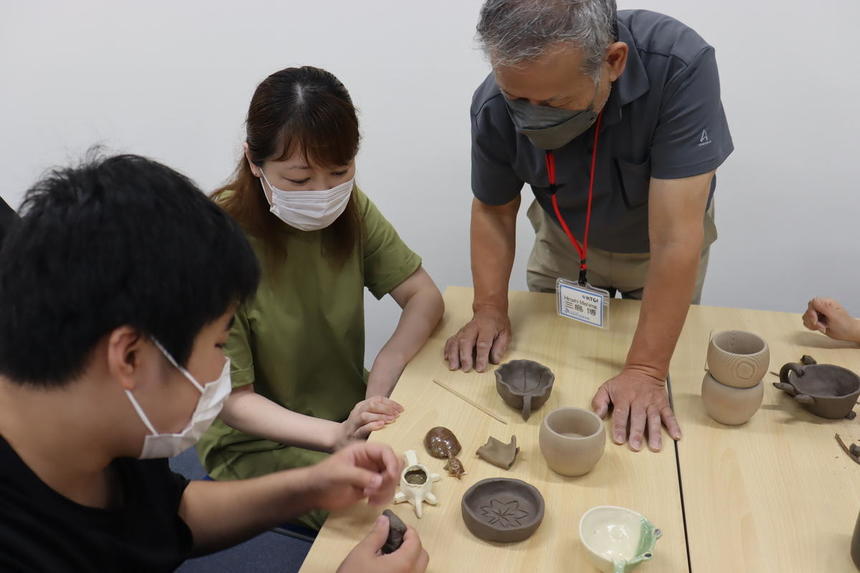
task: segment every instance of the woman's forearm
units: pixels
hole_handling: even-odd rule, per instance
[[[235,389],[226,402],[219,417],[228,425],[242,432],[277,442],[320,451],[332,451],[341,438],[342,427],[340,423],[304,415],[287,409],[257,393],[250,387]]]
[[[389,340],[376,357],[368,380],[367,397],[386,396],[390,394],[406,365],[423,346],[441,320],[444,310],[444,305],[441,295],[427,274],[420,270],[423,275],[421,288],[412,294],[405,303],[397,327]],[[396,291],[393,295],[397,298]]]

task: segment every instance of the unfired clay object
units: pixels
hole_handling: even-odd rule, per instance
[[[466,473],[461,461],[456,456],[461,452],[461,446],[455,435],[447,428],[439,426],[429,430],[424,439],[424,445],[429,454],[436,458],[448,460],[443,468],[452,476],[460,479],[462,475]]]
[[[416,453],[412,450],[405,451],[406,466],[402,472],[399,489],[394,498],[394,503],[408,502],[413,505],[418,518],[422,518],[423,502],[435,505],[439,502],[432,491],[432,484],[441,478],[438,474],[431,473],[427,467],[419,463]]]
[[[662,535],[662,531],[656,527],[642,515],[626,508],[613,506],[599,506],[591,509],[582,516],[579,526],[579,537],[588,552],[589,560],[602,573],[623,573],[643,562],[651,559],[657,541]]]
[[[517,446],[516,436],[511,436],[510,442],[506,445],[493,437],[489,438],[487,443],[479,448],[476,453],[480,457],[489,463],[506,470],[510,469],[516,459],[519,449]]]
[[[503,543],[521,541],[528,538],[537,530],[543,518],[545,509],[543,497],[535,487],[521,480],[502,478],[491,478],[479,481],[467,490],[461,501],[462,516],[467,527],[474,535],[484,540]]]
[[[499,367],[495,372],[497,391],[507,405],[521,411],[524,420],[528,420],[532,411],[541,407],[548,399],[552,390],[555,377],[551,370],[545,366],[536,362],[528,360],[514,360]]]
[[[382,512],[389,520],[389,532],[385,544],[381,547],[382,554],[389,554],[397,550],[402,544],[407,528],[403,521],[394,513],[390,510],[386,510]]]
[[[857,568],[860,569],[860,516],[859,514],[856,522],[852,540],[851,549],[851,556],[854,563]]]
[[[716,421],[726,425],[737,425],[744,424],[754,415],[761,405],[763,397],[763,383],[759,383],[751,388],[738,388],[725,385],[719,382],[710,374],[706,373],[703,379],[701,393],[705,409],[709,416]]]
[[[759,336],[749,332],[733,330],[720,332],[713,335],[708,346],[707,359],[708,368],[715,379],[724,385],[741,388],[751,388],[760,382],[769,368],[770,354],[767,343]]]
[[[853,419],[855,415],[853,409],[860,394],[860,378],[854,372],[838,366],[826,364],[810,364],[788,363],[783,366],[780,372],[780,382],[773,385],[777,388],[783,390],[806,407],[811,413],[825,418],[834,419],[846,418]]]
[[[580,476],[590,472],[603,455],[605,444],[605,424],[595,413],[588,410],[570,407],[555,409],[545,417],[541,426],[539,436],[540,449],[548,465],[553,471],[566,476]]]

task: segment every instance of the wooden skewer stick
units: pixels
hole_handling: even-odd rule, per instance
[[[846,445],[840,435],[836,432],[835,438],[838,443],[845,453],[854,461],[860,465],[860,458],[852,453]]]
[[[456,396],[479,410],[503,424],[507,425],[507,421],[488,409],[475,402],[452,388],[436,379],[433,379],[433,382]]]

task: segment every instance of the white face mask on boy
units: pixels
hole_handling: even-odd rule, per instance
[[[302,231],[316,231],[330,226],[345,210],[351,195],[354,184],[354,178],[327,190],[301,191],[285,191],[272,186],[261,169],[261,187],[264,180],[271,190],[270,212],[287,224]]]
[[[202,385],[184,368],[180,366],[158,341],[153,340],[155,345],[173,366],[179,370],[185,377],[201,394],[187,426],[180,433],[158,433],[129,389],[125,391],[136,412],[151,434],[146,436],[139,459],[163,458],[172,457],[195,445],[210,426],[220,412],[226,399],[231,394],[230,359],[226,360],[220,376],[215,380]]]

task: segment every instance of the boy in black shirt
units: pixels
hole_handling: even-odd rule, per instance
[[[186,178],[162,165],[134,155],[90,160],[78,168],[56,170],[29,190],[17,222],[0,250],[0,571],[163,571],[175,569],[187,556],[227,547],[312,508],[341,509],[366,497],[375,504],[389,501],[398,478],[399,461],[388,446],[364,442],[344,449],[315,466],[234,482],[190,482],[169,471],[166,458],[191,446],[217,415],[230,390],[229,365],[222,352],[236,305],[256,290],[260,271],[253,253],[238,226]],[[341,565],[343,571],[424,571],[428,559],[413,529],[398,551],[384,556],[379,552],[388,530],[384,517]]]

